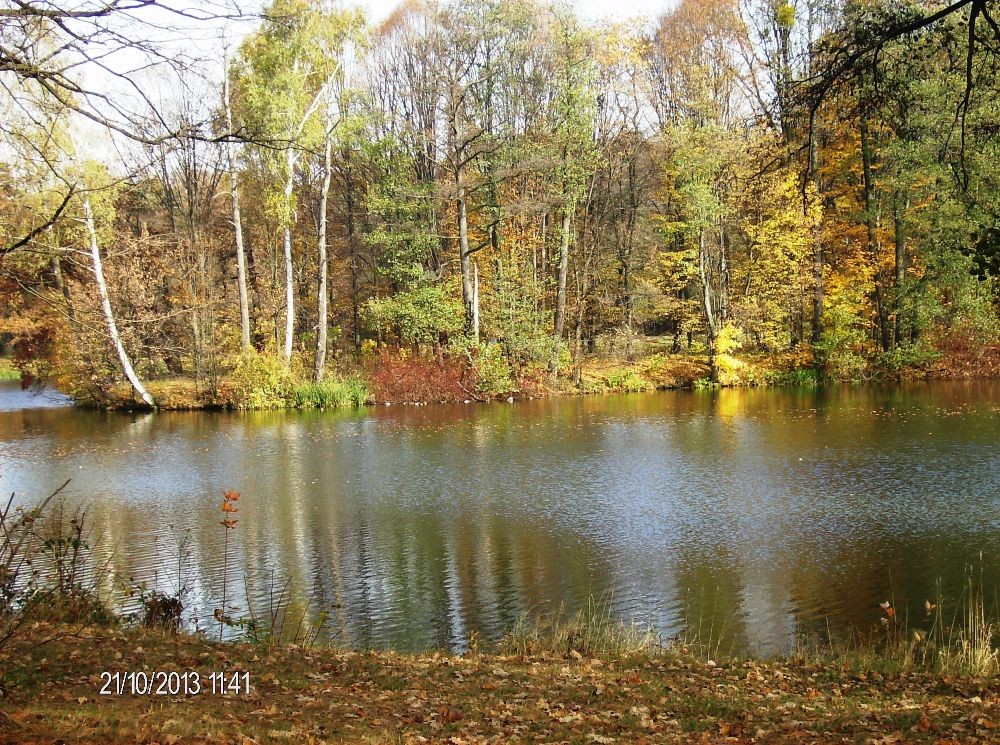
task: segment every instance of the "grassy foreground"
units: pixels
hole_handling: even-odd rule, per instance
[[[215,643],[202,636],[123,628],[68,628],[36,624],[31,639],[56,639],[38,647],[28,640],[0,661],[7,687],[0,708],[0,742],[37,743],[76,742],[106,743],[425,742],[461,743],[552,742],[596,743],[675,742],[933,742],[1000,742],[1000,688],[996,679],[918,672],[868,673],[844,664],[798,661],[707,661],[677,653],[596,658],[578,654],[486,655],[363,653],[314,648]],[[102,671],[199,671],[204,682],[212,671],[249,671],[253,690],[247,695],[100,695]]]

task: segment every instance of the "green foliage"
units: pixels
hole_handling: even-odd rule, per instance
[[[818,357],[826,374],[834,379],[849,380],[859,380],[864,377],[868,366],[865,352],[868,340],[864,328],[864,322],[847,304],[838,303],[829,306],[824,317],[825,323],[822,337],[814,350]]]
[[[240,354],[229,377],[229,385],[232,404],[238,409],[251,410],[285,408],[293,398],[294,387],[290,372],[278,357],[251,349]]]
[[[517,391],[517,385],[508,362],[500,345],[496,344],[480,344],[473,355],[473,364],[477,378],[476,388],[479,393],[491,396],[495,396]]]
[[[21,378],[21,374],[19,370],[14,367],[10,360],[4,358],[0,358],[0,381],[19,381]]]
[[[307,408],[326,409],[342,407],[360,407],[365,405],[370,397],[368,388],[364,381],[356,377],[352,377],[344,380],[329,379],[318,382],[305,383],[294,386],[292,397],[293,405],[298,408]]]
[[[476,342],[466,337],[456,341],[450,346],[449,353],[459,358],[464,358],[475,372],[477,392],[488,397],[493,397],[518,391],[517,384],[510,365],[500,344]]]
[[[396,336],[402,344],[437,344],[442,336],[454,335],[462,330],[464,322],[464,311],[460,301],[449,293],[443,284],[427,284],[386,297],[370,299],[363,308],[363,319],[367,326],[381,336]]]
[[[894,374],[910,370],[918,370],[925,369],[940,358],[940,353],[925,340],[921,339],[915,342],[900,344],[887,351],[880,353],[876,359],[875,364],[887,373]]]
[[[648,391],[653,387],[651,383],[642,377],[635,369],[627,368],[617,368],[606,373],[604,380],[607,388],[613,391],[630,393]]]
[[[415,159],[395,137],[387,136],[365,145],[365,152],[373,176],[365,194],[365,206],[374,223],[364,236],[364,243],[379,257],[374,270],[398,291],[409,290],[427,281],[426,267],[439,240],[430,221],[431,215],[428,206],[433,204],[433,192],[428,184],[421,183],[414,178]]]

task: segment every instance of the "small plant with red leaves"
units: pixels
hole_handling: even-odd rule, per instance
[[[228,567],[228,553],[229,533],[237,527],[237,519],[231,516],[238,513],[237,503],[241,495],[232,489],[223,493],[224,500],[220,508],[224,516],[220,523],[224,528],[225,533],[224,546],[224,558],[222,588],[222,605],[214,611],[214,618],[219,621],[219,638],[222,639],[223,628],[230,621],[226,615]]]

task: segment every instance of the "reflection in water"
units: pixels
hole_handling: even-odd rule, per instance
[[[223,529],[218,523],[222,489],[241,491],[239,525],[230,543],[230,564],[246,572],[252,605],[260,614],[288,577],[298,598],[310,597],[313,611],[332,609],[344,640],[359,646],[461,648],[473,630],[494,637],[525,612],[579,607],[591,595],[608,597],[619,617],[651,623],[668,636],[687,626],[727,647],[773,651],[787,649],[802,631],[872,627],[880,602],[891,594],[915,616],[939,578],[946,593],[958,594],[966,566],[981,559],[989,589],[1000,576],[1000,454],[996,449],[1000,384],[980,382],[880,388],[838,387],[820,391],[744,389],[531,401],[513,404],[376,408],[364,413],[208,413],[108,414],[64,409],[4,409],[8,390],[0,388],[0,487],[36,498],[71,477],[71,498],[87,502],[102,533],[99,550],[115,557],[119,576],[150,580],[169,590],[177,580],[177,544],[186,538],[189,554],[180,567],[196,613],[208,620],[220,597]]]

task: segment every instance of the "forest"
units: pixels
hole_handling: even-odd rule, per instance
[[[319,0],[273,0],[239,38],[221,36],[206,62],[135,36],[144,11],[172,12],[154,2],[115,0],[107,4],[0,3],[0,343],[27,385],[47,384],[91,405],[255,408],[470,399],[683,386],[795,384],[937,375],[989,375],[1000,369],[997,275],[1000,271],[1000,34],[992,1],[678,0],[652,20],[584,22],[570,5],[534,0],[407,1],[376,26],[361,11]],[[124,50],[140,61],[124,72],[106,60]]]

